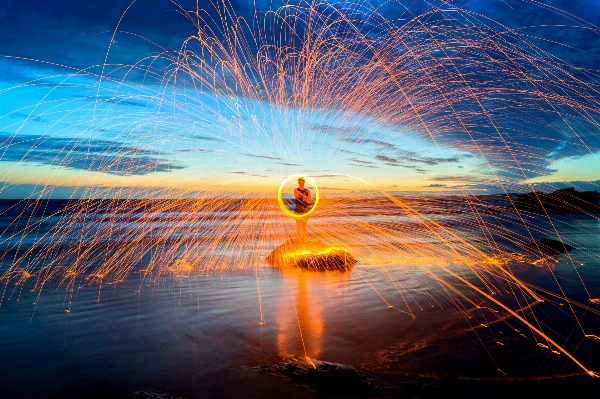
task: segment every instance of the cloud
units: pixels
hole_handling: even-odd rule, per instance
[[[282,160],[281,158],[272,156],[255,155],[253,154],[243,153],[239,155],[251,157],[264,159],[271,160]]]
[[[385,162],[386,165],[394,167],[401,167],[411,169],[421,170],[420,169],[416,169],[416,166],[411,164],[401,163],[400,160],[386,156],[382,155],[379,155],[375,157],[375,158],[380,161]]]
[[[326,134],[335,136],[338,141],[361,145],[369,145],[379,147],[386,150],[392,150],[396,148],[395,145],[381,140],[369,138],[370,133],[366,129],[358,127],[340,127],[329,125],[323,125],[313,124],[308,126],[309,129],[318,131]],[[361,155],[351,151],[345,150],[339,150],[351,154]]]
[[[189,148],[185,149],[182,149],[176,150],[173,152],[182,153],[186,153],[199,152],[206,153],[217,152],[214,150],[210,150],[202,148]]]
[[[354,163],[350,163],[349,165],[354,166],[365,168],[379,168],[379,167],[371,165],[358,164]]]
[[[369,110],[374,115],[396,118],[416,132],[424,124],[433,132],[440,146],[481,154],[498,175],[516,181],[551,174],[550,162],[566,157],[580,156],[600,148],[598,129],[598,93],[593,71],[600,61],[600,34],[592,24],[600,18],[600,3],[596,1],[549,0],[543,3],[508,0],[452,1],[452,6],[463,7],[478,14],[452,13],[453,32],[441,29],[435,15],[428,14],[428,20],[412,18],[422,12],[446,4],[440,1],[404,0],[388,3],[379,0],[372,4],[394,24],[428,28],[433,40],[447,51],[452,50],[444,41],[470,43],[451,63],[460,73],[461,79],[445,78],[446,67],[442,58],[431,64],[425,56],[430,44],[416,34],[407,36],[407,46],[415,39],[423,57],[408,62],[416,62],[428,69],[415,71],[420,80],[410,80],[410,74],[401,74],[411,82],[425,83],[422,87],[410,86],[409,95],[415,107],[402,108],[402,103],[387,102],[388,85],[377,93],[386,107]],[[79,69],[102,64],[117,21],[131,1],[65,0],[60,2],[3,0],[0,5],[0,55],[33,58]],[[123,67],[161,50],[146,40],[124,32],[132,32],[170,49],[178,49],[183,39],[197,32],[194,26],[176,11],[172,2],[161,0],[137,1],[124,17],[108,60],[124,73],[128,69]],[[341,142],[370,146],[395,162],[388,162],[388,166],[412,168],[420,164],[419,172],[424,173],[428,166],[460,162],[459,158],[445,159],[401,152],[394,144],[378,139],[375,133],[360,127],[340,127],[333,124],[309,124],[308,128],[328,134]],[[156,154],[129,154],[133,163],[128,166],[115,166],[128,159],[103,158],[100,150],[94,162],[79,157],[74,149],[75,157],[60,155],[58,162],[79,169],[102,169],[101,165],[108,165],[108,173],[123,173],[127,170],[168,170],[181,167],[160,159]],[[3,59],[0,66],[3,81],[23,82],[40,76],[45,68],[55,68],[45,64]],[[237,15],[251,19],[255,6],[262,11],[283,5],[283,0],[232,0],[231,4]],[[134,98],[114,98],[107,97],[98,100],[136,106],[145,105]],[[31,155],[46,164],[53,164],[57,161],[34,151]],[[373,27],[369,21],[374,15],[361,15],[364,23],[356,26]],[[222,141],[216,137],[198,136],[199,141]],[[183,0],[184,7],[191,10],[196,2]],[[342,0],[333,0],[337,7],[347,7]],[[568,13],[593,22],[588,24]],[[338,149],[345,153],[362,156],[351,151]],[[156,71],[165,66],[157,61]],[[507,51],[487,51],[504,47]],[[208,19],[215,16],[214,11],[209,11]],[[509,30],[502,32],[502,25],[509,26]],[[440,93],[431,88],[438,84]],[[441,11],[437,17],[450,15]],[[529,42],[542,48],[537,51]],[[353,160],[355,166],[365,162]],[[552,54],[567,62],[559,62]],[[126,80],[135,81],[134,74]]]
[[[137,107],[141,107],[143,108],[148,106],[148,102],[143,102],[139,100],[132,97],[126,97],[122,98],[118,97],[111,98],[98,96],[99,97],[86,96],[81,99],[97,102],[109,103],[117,105],[125,105]]]
[[[432,184],[425,186],[422,187],[426,187],[437,188],[446,187],[446,184],[436,184],[432,183]]]
[[[24,3],[18,0],[3,0],[0,5],[0,55],[30,58],[80,69],[102,64],[110,44],[112,35],[121,16],[123,17],[109,54],[108,63],[126,65],[131,65],[145,57],[167,49],[178,49],[184,39],[198,32],[193,24],[177,11],[177,7],[171,1],[157,0],[136,1],[125,15],[122,15],[132,2],[131,0],[88,0],[84,1],[74,0],[49,1],[37,0],[30,0]],[[254,12],[254,2],[246,0],[233,0],[229,2],[233,7],[237,16],[252,19]],[[275,0],[271,2],[256,2],[257,8],[264,10],[282,5],[283,1]],[[210,18],[218,19],[213,8],[206,2],[200,2],[200,6],[206,8]],[[186,10],[192,10],[196,2],[184,0],[180,2]],[[19,71],[15,71],[15,81],[23,81]],[[40,66],[46,69],[58,69],[54,66],[49,64]],[[11,78],[3,70],[3,79]],[[138,79],[149,78],[140,73]],[[123,73],[127,71],[119,66]]]
[[[48,120],[43,118],[39,115],[31,115],[26,113],[20,112],[14,112],[7,115],[7,116],[12,119],[17,119],[20,121],[30,122],[43,123],[49,123],[49,121]],[[0,67],[1,69],[1,64]]]
[[[484,176],[476,175],[464,175],[460,176],[446,175],[441,175],[439,176],[433,176],[428,180],[454,182],[458,183],[463,182],[486,182],[490,180]]]
[[[60,166],[75,169],[121,175],[143,175],[155,172],[166,172],[186,168],[158,157],[163,153],[150,151],[127,145],[122,142],[96,139],[70,138],[47,136],[19,134],[15,135],[0,131],[0,162],[25,162],[51,166]]]
[[[396,159],[392,158],[382,155],[378,155],[377,157],[376,155],[376,159],[383,162],[392,163],[397,163],[398,161]]]
[[[362,156],[366,156],[366,155],[351,151],[344,149],[338,148],[334,148],[335,151],[343,153],[355,155]]]
[[[254,174],[248,173],[244,171],[233,171],[227,173],[242,175],[246,176],[261,177],[266,177],[268,176],[258,174]]]
[[[375,139],[370,139],[363,136],[356,136],[356,135],[352,137],[348,137],[338,138],[339,141],[351,143],[356,144],[363,144],[379,147],[385,150],[392,150],[396,148],[395,145],[387,142]]]
[[[372,162],[361,160],[355,158],[350,160],[352,161],[352,162],[364,164],[373,164],[373,162]]]
[[[225,142],[225,140],[219,138],[202,135],[194,135],[190,137],[191,139],[203,141],[208,141]]]
[[[307,127],[310,130],[318,131],[329,135],[340,136],[355,136],[359,134],[363,134],[367,133],[365,129],[360,127],[343,127],[330,125],[314,124],[308,124]]]

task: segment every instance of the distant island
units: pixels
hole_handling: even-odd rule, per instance
[[[519,196],[514,204],[516,208],[537,213],[560,214],[593,214],[600,213],[600,206],[598,205],[600,198],[598,191],[586,191],[580,192],[571,187],[570,188],[560,189],[548,194],[536,191]]]

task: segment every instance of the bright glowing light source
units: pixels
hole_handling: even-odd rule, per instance
[[[300,218],[307,217],[312,214],[317,207],[319,202],[320,196],[319,190],[317,185],[315,181],[309,177],[305,175],[292,175],[283,180],[282,181],[279,187],[277,196],[279,207],[283,211],[285,215],[294,218]],[[296,180],[302,177],[310,184],[314,190],[315,194],[314,202],[308,212],[301,214],[297,214],[289,210],[286,206],[283,200],[282,195],[283,189],[286,184],[292,180]]]

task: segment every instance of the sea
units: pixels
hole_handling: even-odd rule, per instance
[[[29,281],[0,280],[0,398],[119,398],[134,397],[223,398],[265,398],[354,397],[351,392],[340,393],[265,371],[265,366],[325,362],[351,368],[385,389],[361,396],[414,398],[519,397],[600,397],[600,382],[583,369],[600,372],[600,222],[597,215],[539,215],[511,210],[511,199],[503,196],[481,196],[476,201],[462,197],[411,199],[411,207],[437,221],[435,226],[454,229],[456,234],[484,248],[490,237],[510,256],[499,265],[524,284],[497,283],[499,266],[493,263],[464,267],[394,261],[377,262],[357,256],[358,263],[348,271],[314,271],[274,267],[263,260],[270,248],[264,248],[257,260],[238,268],[209,268],[187,275],[175,274],[149,280],[143,273],[145,264],[137,265],[117,284],[75,286],[50,280],[42,291],[34,289],[35,274]],[[46,200],[45,206],[32,208],[31,201],[0,200],[0,276],[5,277],[18,251],[36,259],[39,237],[69,215],[63,211],[68,201]],[[383,212],[381,206],[369,208],[357,201],[346,205],[354,223],[384,223],[400,230],[412,214]],[[558,238],[574,248],[565,254],[537,254],[527,251],[523,236]],[[20,233],[24,220],[41,226],[36,232]],[[129,208],[121,224],[140,225]],[[471,280],[495,302],[464,284]],[[309,223],[309,231],[325,223],[316,216]],[[520,302],[530,297],[524,290],[531,289],[541,300]],[[491,228],[480,234],[480,221]],[[497,303],[504,303],[518,318]],[[474,206],[481,211],[474,218]]]

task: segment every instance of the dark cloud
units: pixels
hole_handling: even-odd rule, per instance
[[[154,55],[166,49],[179,49],[184,39],[197,33],[194,25],[181,14],[178,6],[169,0],[113,0],[109,1],[97,0],[78,1],[74,0],[49,1],[44,0],[3,0],[0,5],[0,55],[34,59],[80,69],[103,64],[114,31],[121,17],[127,9],[129,5],[133,3],[122,19],[119,29],[109,53],[108,63],[131,65],[149,55]],[[283,5],[282,0],[264,1],[242,0],[233,0],[229,2],[237,16],[252,19],[255,7],[260,10],[266,10]],[[218,18],[214,9],[209,2],[200,2],[200,7],[204,7],[208,13],[208,18]],[[184,10],[195,10],[196,0],[178,0]],[[53,65],[45,64],[49,69]],[[99,68],[93,72],[100,73]]]
[[[392,150],[397,147],[393,144],[380,140],[367,138],[363,136],[351,136],[347,137],[338,138],[339,141],[356,144],[364,144],[379,147],[385,150]]]
[[[390,163],[398,163],[398,161],[396,159],[392,158],[382,155],[378,155],[377,157],[376,155],[376,159],[383,162]]]
[[[374,158],[380,161],[385,162],[386,165],[396,167],[400,167],[412,169],[416,169],[418,171],[422,170],[417,168],[414,163],[420,160],[416,160],[416,159],[412,161],[407,158],[403,158],[397,159],[382,155],[379,155]]]
[[[281,158],[272,156],[255,155],[253,154],[243,153],[240,155],[251,157],[264,159],[271,160],[282,160]]]
[[[349,165],[354,166],[365,168],[378,168],[377,166],[361,164],[350,163]]]
[[[130,97],[121,98],[117,97],[113,98],[99,96],[95,97],[88,96],[81,99],[93,101],[94,102],[108,103],[120,105],[127,105],[137,107],[147,107],[149,103],[140,101],[139,99],[135,99]]]
[[[335,151],[347,154],[362,156],[367,156],[363,154],[361,154],[353,151],[345,150],[347,149],[334,148]]]
[[[460,176],[444,175],[439,176],[435,176],[430,178],[429,180],[440,181],[444,181],[460,183],[461,181],[470,182],[486,182],[490,180],[478,175],[464,175]]]
[[[0,54],[41,59],[82,68],[102,63],[113,32],[121,16],[132,0],[115,0],[111,1],[91,0],[82,1],[72,0],[51,1],[39,0],[3,0],[0,4]],[[553,38],[552,40],[535,42],[546,49],[577,63],[598,63],[584,53],[572,50],[577,49],[597,54],[600,43],[598,36],[592,29],[568,28],[577,24],[566,13],[579,16],[593,23],[600,19],[600,7],[597,1],[547,0],[542,6],[529,2],[509,0],[491,0],[479,1],[457,0],[452,3],[479,13],[528,35],[530,40],[536,36]],[[195,33],[193,25],[176,11],[178,7],[168,0],[137,0],[124,17],[120,27],[122,31],[135,33],[168,48],[178,48],[182,39]],[[442,1],[405,0],[397,2],[374,2],[379,12],[399,25],[409,22],[413,16],[439,5],[446,7]],[[145,55],[160,50],[147,41],[122,33],[117,35],[111,58],[116,62],[128,61],[132,63]],[[255,7],[262,11],[278,7],[289,2],[280,0],[230,0],[231,5],[237,15],[251,20]],[[179,0],[185,10],[195,9],[195,0]],[[208,2],[200,2],[214,18]],[[339,7],[345,7],[345,1],[331,1]],[[552,42],[566,43],[569,47],[557,45]],[[551,9],[567,11],[562,15]]]
[[[233,171],[227,173],[234,174],[242,175],[246,176],[261,177],[266,177],[268,176],[257,174],[253,174],[242,171]]]
[[[12,119],[17,119],[21,121],[29,122],[44,123],[48,123],[50,122],[46,119],[45,119],[38,115],[31,115],[26,113],[20,112],[16,112],[12,113],[7,115],[7,116]]]
[[[404,162],[413,164],[414,163],[421,163],[430,166],[435,166],[444,163],[452,163],[459,162],[459,157],[447,158],[442,158],[420,157],[421,158],[413,157],[400,157],[396,162]]]
[[[373,164],[373,162],[372,162],[361,160],[355,158],[350,160],[352,161],[352,162],[364,164]]]
[[[191,139],[202,141],[210,141],[221,142],[225,142],[225,140],[218,138],[209,136],[199,135],[193,135],[192,137],[191,135]]]
[[[397,147],[393,144],[380,140],[368,137],[371,135],[368,130],[358,127],[340,127],[329,125],[323,125],[313,124],[308,126],[309,129],[321,132],[322,133],[335,136],[338,141],[356,144],[362,144],[375,146],[387,150],[392,150]],[[351,151],[345,150],[346,153],[356,154]]]
[[[520,1],[492,0],[484,1],[464,1],[466,8],[486,15],[498,22],[513,29],[520,34],[526,35],[526,39],[532,41],[546,51],[575,65],[595,68],[600,60],[600,37],[598,29],[594,26],[600,18],[600,2],[593,0],[547,0],[542,3]],[[458,6],[463,2],[457,2]]]
[[[0,161],[23,162],[52,166],[60,166],[75,169],[121,175],[142,175],[155,172],[167,172],[171,170],[182,169],[186,167],[168,161],[158,157],[165,154],[146,150],[115,141],[96,139],[70,138],[33,135],[13,135],[0,131]]]
[[[189,148],[185,149],[176,150],[173,152],[180,153],[190,153],[195,152],[208,153],[215,152],[215,150],[209,150],[201,148]]]
[[[437,188],[446,187],[446,184],[433,184],[432,182],[432,184],[425,186],[422,187],[426,187]]]
[[[309,124],[307,127],[308,129],[331,135],[338,136],[355,136],[362,134],[366,134],[367,132],[364,128],[356,127],[351,128],[349,127],[342,127],[330,125],[314,124]]]

